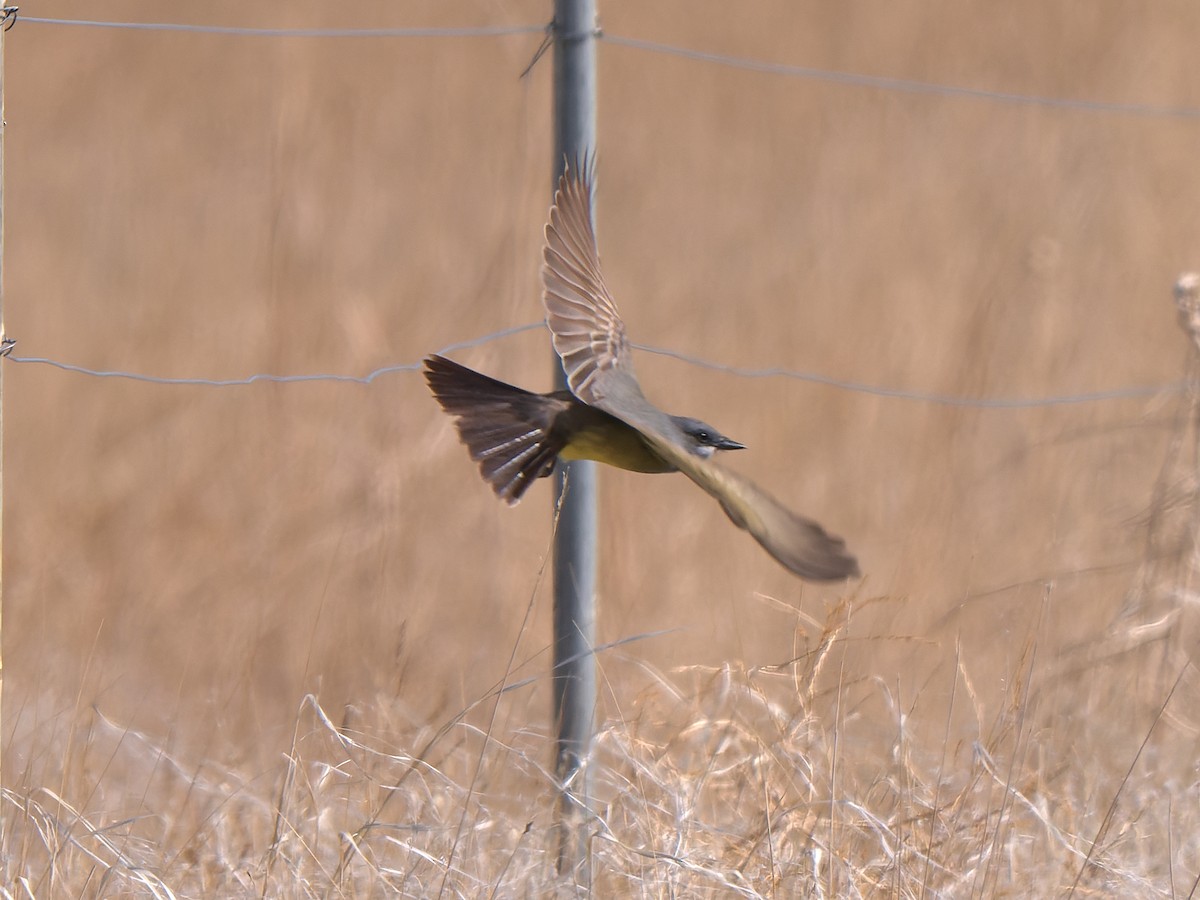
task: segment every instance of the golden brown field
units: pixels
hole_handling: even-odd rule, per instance
[[[1200,259],[1197,117],[1093,110],[894,90],[751,71],[606,43],[599,46],[599,238],[608,280],[636,341],[732,366],[786,368],[885,388],[977,398],[1037,398],[1162,385],[1146,396],[1027,408],[983,408],[869,394],[786,377],[749,377],[640,352],[640,378],[661,406],[703,417],[751,447],[729,462],[848,539],[866,573],[862,583],[820,588],[793,580],[682,476],[602,475],[600,722],[593,762],[592,884],[596,896],[1190,896],[1200,876],[1200,789],[1192,570],[1197,452],[1190,399],[1169,387],[1194,374],[1191,345],[1176,323],[1170,286]],[[5,361],[2,883],[6,896],[534,896],[574,890],[554,877],[549,695],[551,485],[538,485],[515,510],[496,503],[415,371],[423,354],[540,318],[538,261],[551,181],[551,58],[520,79],[541,37],[291,38],[106,30],[21,21],[5,37],[5,324],[20,357],[179,378],[399,370],[372,381],[193,386],[85,376],[33,362]],[[961,1],[676,3],[600,3],[605,34],[801,66],[1043,97],[1197,110],[1197,5]],[[390,27],[539,24],[550,3],[63,3],[22,6],[23,15],[276,27]],[[551,385],[547,335],[534,329],[454,353],[461,362],[536,389]]]

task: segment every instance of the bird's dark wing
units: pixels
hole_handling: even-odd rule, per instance
[[[570,390],[583,402],[606,409],[605,398],[632,393],[639,396],[624,324],[603,280],[592,221],[593,172],[589,163],[569,165],[560,178],[546,230],[542,273],[547,324],[552,334],[553,345],[562,362]]]
[[[793,512],[747,478],[708,459],[700,458],[680,447],[668,438],[643,428],[642,433],[658,454],[675,466],[719,502],[732,522],[749,533],[781,564],[796,575],[811,581],[838,581],[860,574],[856,559],[847,552],[843,539],[828,533],[817,523]]]

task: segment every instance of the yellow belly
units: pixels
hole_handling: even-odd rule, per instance
[[[666,462],[649,448],[635,429],[622,425],[582,429],[573,434],[569,443],[559,454],[560,458],[568,460],[589,459],[632,471],[646,473],[662,473],[675,471],[675,467]]]

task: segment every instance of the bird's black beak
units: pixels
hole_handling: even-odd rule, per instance
[[[731,439],[723,437],[714,445],[716,449],[723,450],[729,450],[746,449],[745,445]]]

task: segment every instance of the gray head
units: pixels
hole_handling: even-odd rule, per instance
[[[726,450],[745,449],[744,445],[727,437],[708,424],[696,419],[688,417],[672,416],[671,418],[684,434],[688,450],[696,455],[706,459],[711,457],[716,450]]]

